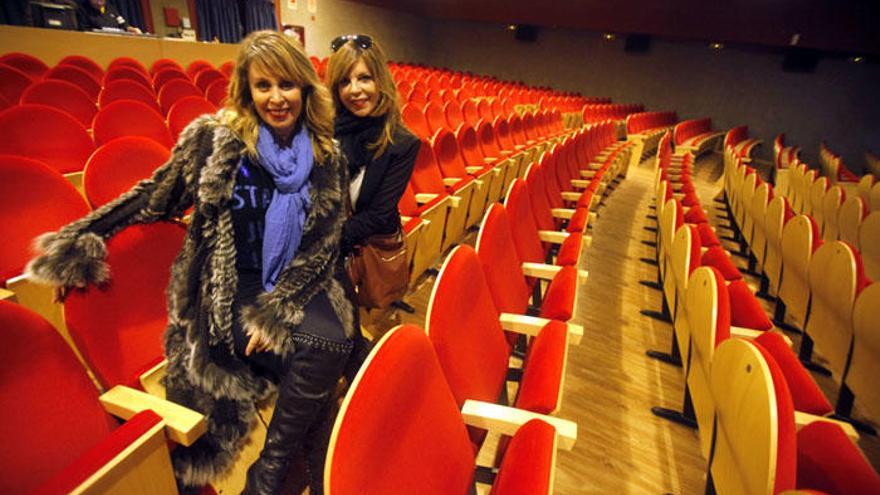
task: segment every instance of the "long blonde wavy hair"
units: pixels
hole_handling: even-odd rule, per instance
[[[339,95],[339,88],[341,83],[348,75],[358,61],[363,60],[367,68],[373,77],[379,94],[377,104],[371,113],[372,117],[385,116],[385,122],[383,131],[375,142],[368,145],[369,150],[374,151],[374,158],[381,156],[392,142],[393,131],[397,125],[403,125],[400,108],[397,89],[388,67],[387,57],[377,41],[372,38],[372,46],[366,49],[360,48],[354,40],[349,40],[330,56],[325,76],[325,82],[331,92],[337,113],[344,107]]]
[[[251,33],[243,40],[237,57],[233,76],[230,81],[229,94],[223,113],[224,120],[243,141],[249,154],[255,156],[260,119],[256,112],[248,82],[248,74],[251,64],[258,64],[260,69],[281,79],[290,80],[301,89],[303,105],[299,119],[308,130],[311,136],[316,163],[323,163],[334,154],[333,130],[334,110],[330,93],[323,85],[308,58],[300,46],[278,32],[265,30]]]

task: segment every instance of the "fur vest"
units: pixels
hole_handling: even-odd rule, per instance
[[[168,326],[165,335],[165,351],[168,363],[165,381],[168,399],[207,415],[207,433],[190,447],[174,449],[175,474],[185,486],[205,485],[230,466],[256,419],[256,402],[265,398],[274,390],[271,382],[253,372],[234,352],[231,327],[233,296],[237,286],[236,257],[230,208],[238,165],[245,150],[243,143],[214,116],[203,116],[188,127],[173,150],[170,160],[124,195],[54,233],[39,237],[38,246],[44,254],[30,262],[28,272],[35,278],[58,286],[77,287],[104,282],[111,276],[105,261],[105,240],[128,225],[179,218],[191,205],[195,206],[182,249],[174,263],[167,292]],[[301,245],[294,259],[285,267],[273,292],[260,294],[255,305],[242,310],[245,323],[259,326],[273,342],[272,350],[284,356],[292,352],[292,333],[303,319],[303,309],[314,295],[324,289],[349,338],[354,335],[354,308],[345,291],[344,270],[338,270],[341,227],[344,221],[343,194],[347,194],[347,178],[339,151],[330,160],[314,166],[309,179],[311,207],[306,219]]]

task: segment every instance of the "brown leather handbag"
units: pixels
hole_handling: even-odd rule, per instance
[[[369,309],[387,307],[393,302],[402,298],[406,292],[410,274],[407,259],[407,251],[402,228],[391,234],[369,236],[365,245],[358,247],[348,261],[347,268],[349,276],[356,290],[359,304]]]

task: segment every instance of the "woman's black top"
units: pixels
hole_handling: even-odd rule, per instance
[[[380,119],[359,118],[342,109],[336,121],[336,135],[349,162],[349,176],[354,178],[362,166],[366,169],[353,214],[342,227],[342,254],[348,254],[354,246],[361,244],[371,235],[394,233],[401,225],[398,203],[412,174],[421,141],[402,125],[396,127],[392,135],[392,142],[381,156],[374,159],[371,152],[365,146],[374,140],[383,123]]]

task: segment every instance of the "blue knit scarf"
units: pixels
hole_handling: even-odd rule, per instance
[[[306,215],[310,204],[308,179],[314,163],[314,157],[311,140],[305,126],[293,137],[291,146],[283,148],[278,145],[268,127],[261,123],[256,148],[260,163],[273,179],[277,190],[271,200],[265,215],[265,224],[262,254],[262,280],[264,288],[267,292],[273,290],[283,269],[294,257],[301,242]]]

